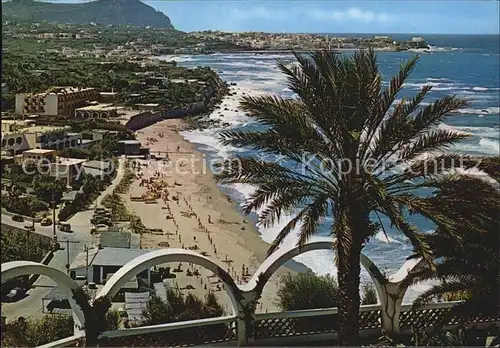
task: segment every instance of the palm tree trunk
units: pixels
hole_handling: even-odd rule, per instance
[[[360,262],[361,242],[353,241],[352,249],[347,259],[339,257],[338,264],[339,301],[339,344],[343,346],[354,346],[359,345],[359,319],[360,297],[359,293],[360,283]],[[340,255],[343,251],[339,248],[338,252]]]

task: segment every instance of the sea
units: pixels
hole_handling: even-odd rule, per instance
[[[450,150],[460,154],[499,156],[500,142],[500,37],[492,35],[424,35],[425,39],[432,47],[426,52],[377,52],[378,61],[385,85],[393,74],[397,73],[400,65],[410,58],[418,54],[420,58],[418,64],[405,85],[400,97],[414,95],[423,85],[432,85],[433,89],[424,102],[428,103],[445,95],[455,95],[466,98],[470,105],[447,117],[440,126],[456,131],[470,133],[471,137],[457,144]],[[218,72],[223,80],[241,87],[289,98],[295,97],[286,85],[286,79],[276,66],[277,59],[291,64],[294,60],[292,55],[271,54],[233,53],[231,54],[187,55],[166,56],[161,59],[177,61],[178,65],[191,68],[201,66],[208,66]],[[412,251],[412,247],[406,238],[398,231],[386,226],[387,238],[383,231],[378,232],[363,249],[363,253],[373,260],[376,265],[387,275],[393,274],[403,265]],[[210,159],[215,160],[235,153],[246,156],[257,155],[248,150],[222,146],[218,140],[218,134],[222,128],[215,127],[207,129],[183,132],[185,139],[193,143]],[[298,256],[294,259],[321,275],[329,274],[336,275],[333,251],[311,251]],[[229,113],[220,120],[229,123],[232,129],[254,129],[260,126],[242,113]],[[245,185],[236,185],[220,188],[240,204],[252,193],[253,188]],[[270,243],[281,229],[293,216],[293,213],[271,228],[258,227],[261,239]],[[431,283],[423,283],[410,287],[403,302],[409,303],[421,292],[429,287]],[[421,231],[430,232],[435,228],[427,219],[416,217],[409,218]],[[331,218],[327,218],[318,232],[312,239],[325,237],[329,235],[328,227],[332,222]],[[297,241],[295,231],[283,244],[291,246]],[[393,35],[394,40],[407,40],[416,35]],[[366,271],[362,270],[361,278],[363,282],[370,281]],[[351,54],[347,51],[342,54]]]

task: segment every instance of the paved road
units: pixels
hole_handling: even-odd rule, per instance
[[[77,213],[68,221],[71,225],[73,233],[68,233],[57,231],[57,237],[62,249],[54,253],[54,257],[49,264],[50,266],[61,270],[66,271],[66,264],[71,263],[80,252],[84,250],[85,245],[90,246],[91,242],[90,228],[91,229],[90,219],[94,210],[85,210]],[[40,277],[34,284],[32,289],[27,292],[28,296],[21,300],[14,303],[2,303],[1,312],[9,320],[22,316],[26,318],[31,317],[39,317],[43,315],[42,308],[42,298],[48,294],[56,284],[50,279],[46,277]],[[111,193],[123,177],[124,173],[124,161],[120,159],[120,165],[117,172],[117,175],[110,186],[104,191],[91,206],[100,205],[102,200],[106,195]],[[11,216],[2,213],[1,219],[2,223],[12,226],[22,228],[29,223],[26,222],[20,223],[11,220]],[[53,226],[42,226],[36,224],[34,233],[41,234],[52,237],[53,235]],[[67,248],[69,244],[69,256]]]

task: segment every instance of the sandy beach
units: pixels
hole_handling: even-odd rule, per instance
[[[185,140],[178,132],[183,129],[183,120],[173,119],[163,121],[137,132],[137,137],[145,147],[149,147],[152,154],[159,156],[168,156],[169,160],[133,160],[140,165],[140,170],[136,169],[137,177],[134,181],[128,194],[123,197],[130,211],[141,217],[143,224],[149,229],[159,229],[158,232],[143,234],[141,238],[141,248],[171,247],[191,249],[208,256],[225,269],[241,284],[246,282],[266,257],[268,244],[262,241],[251,221],[241,213],[235,203],[219,190],[209,167],[204,162],[204,155],[196,150],[194,145]],[[184,292],[192,292],[200,297],[209,291],[215,292],[219,298],[220,302],[229,308],[229,299],[222,286],[210,271],[192,265],[184,264],[178,269],[179,264],[168,264],[176,278],[167,280],[170,286],[179,288]],[[273,311],[277,309],[273,303],[276,296],[277,280],[287,269],[283,267],[267,284],[258,308],[259,312]],[[221,105],[221,109],[230,104],[232,109],[224,112],[235,112],[234,108],[243,92],[235,87],[236,95],[227,96]],[[213,117],[222,111],[215,109]],[[150,199],[147,203],[143,200],[146,196]],[[189,285],[195,289],[188,289]]]

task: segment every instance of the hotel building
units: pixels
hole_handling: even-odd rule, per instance
[[[48,92],[35,94],[25,93],[16,94],[15,112],[19,115],[29,115],[34,114],[50,116],[72,116],[77,108],[87,105],[91,101],[98,99],[99,94],[96,89],[92,88],[54,87]]]

